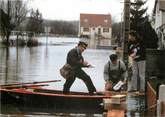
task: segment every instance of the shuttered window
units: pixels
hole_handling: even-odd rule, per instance
[[[85,28],[87,27],[83,28],[84,33],[85,32],[89,32],[89,28]]]
[[[109,28],[103,28],[103,32],[109,32]]]

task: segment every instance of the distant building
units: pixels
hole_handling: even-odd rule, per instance
[[[156,29],[163,25],[164,23],[165,25],[165,0],[155,0],[154,12],[155,20],[155,29]]]
[[[94,38],[92,37],[96,38],[99,38],[110,39],[112,34],[111,19],[111,15],[109,14],[80,14],[80,18],[79,31],[79,36],[81,37]]]
[[[159,49],[164,49],[165,47],[165,0],[155,0],[154,10],[153,15],[154,13],[155,23],[155,29],[158,35],[159,41]]]

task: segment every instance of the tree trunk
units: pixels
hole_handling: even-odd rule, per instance
[[[9,40],[10,34],[12,32],[8,31],[7,30],[6,39],[6,45],[9,46],[10,44]]]

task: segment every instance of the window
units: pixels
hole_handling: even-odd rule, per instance
[[[85,32],[89,32],[89,28],[85,28],[87,27],[83,28],[84,33]]]
[[[106,23],[109,21],[106,19],[103,21]]]
[[[84,19],[84,22],[88,22],[88,19]]]
[[[109,32],[109,28],[103,28],[103,32]]]
[[[101,32],[101,28],[98,28],[98,33],[100,36]]]

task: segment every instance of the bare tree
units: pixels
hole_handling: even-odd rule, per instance
[[[30,16],[27,27],[27,30],[32,32],[35,33],[41,33],[42,31],[42,21],[43,23],[42,15],[39,11],[38,9],[35,11],[32,9],[30,13]]]
[[[13,30],[19,31],[21,29],[19,28],[22,22],[24,21],[27,14],[28,13],[27,4],[28,1],[16,0],[2,0],[0,1],[1,7],[0,7],[2,11],[6,14],[6,16],[0,19],[4,19],[5,21],[6,22],[1,24],[7,24],[5,25],[1,25],[1,30],[5,38],[4,37],[6,44],[9,44],[9,37],[11,33],[12,29]]]

